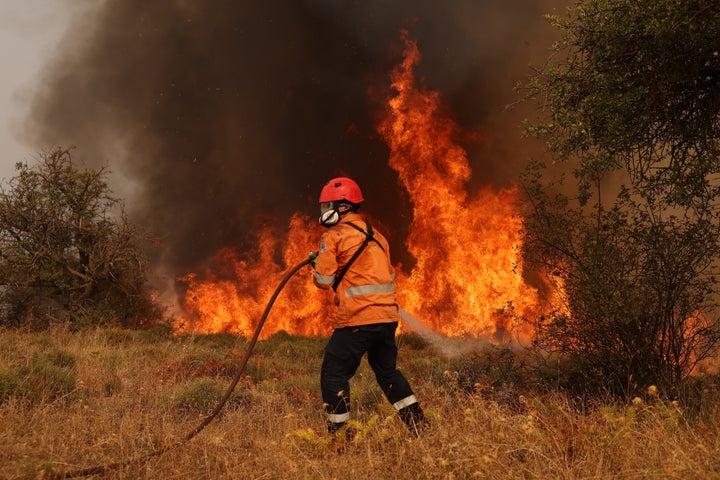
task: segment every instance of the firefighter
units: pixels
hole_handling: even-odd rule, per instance
[[[320,224],[327,228],[320,240],[320,247],[314,260],[314,284],[321,289],[333,289],[335,293],[335,328],[325,349],[321,370],[321,391],[327,415],[328,431],[334,434],[350,419],[350,380],[355,373],[365,352],[379,385],[410,431],[417,434],[425,422],[423,412],[407,380],[396,367],[397,351],[395,337],[399,316],[394,283],[394,268],[390,261],[388,241],[357,213],[364,199],[358,184],[348,177],[339,177],[326,182],[320,194]]]

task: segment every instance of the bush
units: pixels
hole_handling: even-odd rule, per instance
[[[63,397],[75,390],[77,382],[77,377],[74,369],[58,365],[49,358],[44,358],[39,355],[34,355],[29,365],[20,370],[22,381],[26,388],[24,394],[34,401],[51,401]]]
[[[1,404],[13,397],[18,397],[23,395],[25,391],[24,385],[18,375],[12,372],[4,370],[0,370],[0,404]]]
[[[173,395],[172,404],[174,408],[186,413],[190,413],[194,412],[200,414],[205,415],[211,412],[214,407],[218,404],[225,392],[226,388],[211,378],[200,378],[186,386],[178,387]]]
[[[59,347],[53,338],[47,334],[29,336],[30,342],[23,341],[22,337],[10,332],[0,332],[2,340],[0,344],[0,405],[12,398],[25,399],[32,403],[52,401],[65,396],[75,391],[77,386],[77,358],[72,352],[64,348]]]
[[[4,283],[0,287],[0,304],[3,308],[0,324],[15,327],[45,328],[54,320],[66,321],[81,326],[98,322],[116,323],[134,327],[158,321],[164,312],[153,300],[146,284],[146,259],[141,248],[143,237],[128,220],[119,201],[112,197],[105,179],[105,170],[79,170],[73,163],[69,150],[56,149],[40,155],[40,160],[34,167],[22,162],[15,165],[19,174],[8,182],[9,189],[0,188],[0,276]]]
[[[560,354],[569,359],[589,389],[633,398],[650,385],[678,394],[698,363],[716,354],[720,339],[717,272],[720,248],[720,190],[716,181],[720,172],[720,103],[706,100],[720,96],[718,77],[720,62],[720,4],[711,1],[681,2],[646,0],[580,0],[561,17],[549,17],[562,34],[551,59],[528,81],[530,96],[542,106],[542,117],[529,121],[527,132],[547,142],[553,163],[530,162],[523,179],[526,196],[524,260],[546,274],[555,288],[555,310],[533,320],[539,353]]]
[[[506,348],[489,345],[479,352],[461,358],[452,364],[451,369],[454,373],[446,375],[446,381],[452,381],[455,387],[466,393],[477,393],[492,397],[502,404],[515,403],[519,394],[543,389],[541,378],[536,376],[534,363],[525,358],[522,353]]]

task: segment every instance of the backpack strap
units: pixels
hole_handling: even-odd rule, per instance
[[[333,283],[332,287],[335,292],[343,278],[351,266],[367,246],[371,240],[377,243],[384,252],[385,250],[378,240],[374,238],[372,227],[368,222],[367,227],[367,232],[358,226],[350,222],[344,224],[350,226],[361,232],[366,236],[363,242],[350,259],[344,266]]]

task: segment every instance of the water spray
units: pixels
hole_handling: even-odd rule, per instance
[[[399,313],[400,317],[408,328],[417,334],[431,345],[437,352],[450,359],[459,357],[468,353],[481,350],[491,344],[488,340],[480,338],[474,339],[448,337],[436,332],[406,311],[400,308]]]
[[[53,474],[45,478],[60,479],[75,478],[106,473],[112,470],[138,463],[147,461],[187,442],[199,433],[216,417],[226,404],[242,375],[270,311],[277,297],[291,277],[303,267],[310,264],[314,259],[317,253],[311,252],[308,258],[299,263],[287,272],[269,300],[251,339],[238,371],[221,399],[211,413],[204,418],[198,425],[178,442],[164,446],[144,455],[129,460]]]

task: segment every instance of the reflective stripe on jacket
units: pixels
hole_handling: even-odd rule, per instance
[[[336,328],[377,323],[394,322],[398,321],[398,311],[394,281],[394,269],[390,261],[389,246],[386,239],[375,230],[374,237],[347,271],[335,293],[335,302],[338,307],[335,316]],[[365,240],[366,235],[346,223],[350,222],[367,232],[367,224],[357,213],[348,213],[336,224],[323,233],[314,273],[314,283],[320,288],[327,289],[331,288],[338,274]]]

